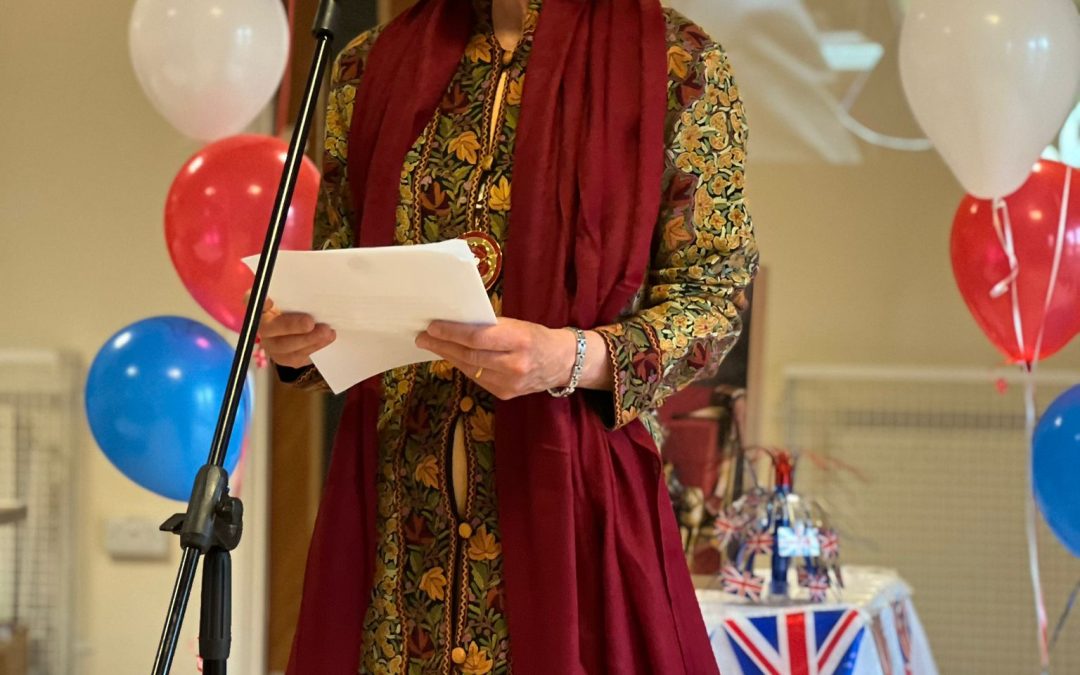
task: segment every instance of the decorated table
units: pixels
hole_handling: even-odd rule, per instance
[[[695,577],[699,602],[722,675],[937,675],[937,669],[926,636],[912,602],[910,588],[893,570],[845,565],[843,590],[831,593],[828,601],[811,603],[809,589],[799,588],[791,591],[791,599],[776,603],[747,601],[724,591],[720,577],[703,576]]]

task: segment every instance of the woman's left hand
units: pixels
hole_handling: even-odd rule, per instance
[[[440,356],[500,399],[505,400],[566,385],[570,378],[576,351],[576,340],[573,332],[563,329],[552,329],[535,323],[500,317],[496,325],[485,326],[439,321],[434,322],[416,338],[416,345]]]

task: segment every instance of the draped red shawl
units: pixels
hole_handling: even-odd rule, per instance
[[[582,395],[558,400],[544,393],[498,403],[495,416],[495,469],[512,665],[514,673],[591,673],[708,674],[717,670],[691,583],[655,445],[640,422],[609,432]],[[506,247],[503,314],[553,327],[591,327],[613,322],[643,283],[659,208],[663,164],[666,93],[665,17],[657,0],[544,0],[529,60],[515,150],[512,222]],[[423,0],[385,28],[373,46],[356,97],[347,156],[359,245],[392,245],[403,157],[430,120],[461,59],[476,20],[471,0]],[[355,674],[375,563],[375,482],[378,447],[376,416],[381,402],[378,377],[350,391],[309,555],[301,612],[288,672],[294,675]]]

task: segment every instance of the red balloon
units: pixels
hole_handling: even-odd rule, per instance
[[[1015,253],[1018,263],[1018,275],[1015,281],[1022,328],[1023,348],[1019,346],[1014,325],[1012,294],[1008,289],[997,297],[992,297],[992,290],[1011,275],[1008,259],[995,230],[991,201],[968,196],[962,201],[955,216],[951,239],[952,266],[959,289],[975,319],[994,345],[1015,363],[1032,363],[1039,327],[1045,323],[1040,359],[1056,353],[1080,332],[1080,172],[1057,162],[1043,160],[1036,164],[1030,177],[1021,189],[1004,199],[1011,224]],[[1061,259],[1053,297],[1048,312],[1044,310],[1058,236],[1066,178],[1070,172],[1071,178]]]
[[[235,332],[240,330],[246,305],[244,296],[252,286],[254,275],[240,259],[261,251],[287,153],[287,144],[275,138],[257,135],[238,135],[209,144],[188,160],[177,175],[170,188],[165,209],[165,235],[172,262],[185,286],[197,302],[218,321]],[[282,239],[282,249],[306,250],[311,248],[314,215],[320,180],[319,171],[306,156],[302,162]]]

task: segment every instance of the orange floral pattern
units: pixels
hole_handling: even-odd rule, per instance
[[[647,283],[619,325],[598,328],[608,345],[615,369],[614,406],[605,420],[612,427],[622,426],[659,407],[668,396],[714,370],[738,340],[742,327],[735,300],[751,281],[758,267],[758,251],[744,197],[747,130],[745,111],[725,52],[698,27],[669,9],[668,14],[669,103],[668,108],[668,164],[664,175],[662,208],[658,226],[659,235]],[[652,427],[651,416],[642,420]]]
[[[486,650],[479,648],[476,642],[470,642],[464,662],[461,666],[461,671],[468,675],[484,675],[492,671],[494,664],[487,654]]]
[[[419,584],[419,588],[426,593],[433,600],[440,601],[444,599],[447,582],[444,571],[441,567],[433,567],[425,572],[421,577]]]
[[[486,525],[482,525],[476,533],[469,539],[468,556],[471,560],[478,560],[490,561],[495,560],[501,555],[501,545],[496,542],[494,535],[488,532]]]

